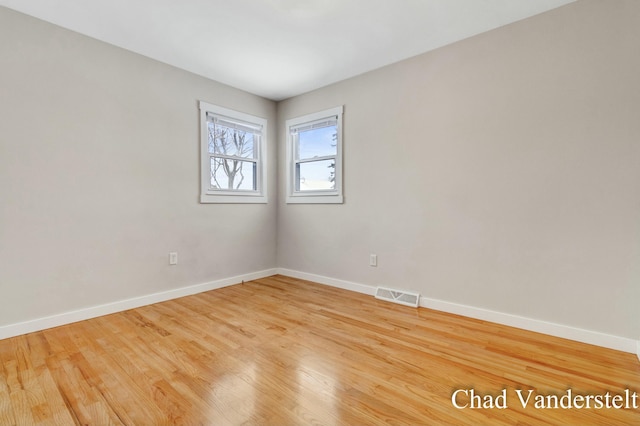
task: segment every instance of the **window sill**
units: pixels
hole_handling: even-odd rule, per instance
[[[343,196],[339,195],[327,195],[325,196],[288,196],[286,200],[286,204],[343,204]]]
[[[267,196],[261,195],[233,195],[205,194],[200,196],[200,204],[214,204],[216,203],[221,204],[264,204],[268,203]]]

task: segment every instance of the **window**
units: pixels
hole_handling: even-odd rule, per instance
[[[266,189],[265,143],[267,122],[265,119],[202,102],[200,102],[201,120],[201,203],[267,203]]]
[[[292,119],[286,121],[287,135],[287,203],[343,203],[342,190],[342,117],[343,109],[341,105],[335,108]]]

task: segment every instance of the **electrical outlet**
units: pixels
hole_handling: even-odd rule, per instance
[[[370,254],[369,261],[369,265],[373,267],[376,267],[377,265],[377,255],[375,254]]]
[[[170,252],[169,255],[169,264],[172,265],[177,265],[178,263],[178,253],[176,252]]]

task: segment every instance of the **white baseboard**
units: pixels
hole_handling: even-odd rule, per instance
[[[509,326],[594,345],[631,353],[636,353],[640,360],[640,341],[636,340],[578,328],[504,313],[489,310],[470,306],[432,299],[425,297],[421,297],[419,306],[450,313],[456,314]],[[375,295],[375,287],[366,285],[288,269],[278,268],[278,274],[316,282],[327,285],[366,294]]]
[[[273,275],[278,272],[275,268],[223,279],[143,296],[95,306],[35,319],[10,325],[0,326],[0,339],[3,339],[50,328],[131,309],[212,290]]]
[[[356,292],[374,296],[376,288],[371,286],[333,278],[283,268],[277,268],[277,273],[286,276],[310,281]]]
[[[421,297],[420,306],[482,320],[496,323],[567,339],[626,352],[634,353],[639,342],[633,339],[578,328],[510,314],[433,299]]]

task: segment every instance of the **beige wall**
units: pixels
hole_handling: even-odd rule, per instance
[[[284,132],[284,120],[337,105],[344,105],[344,205],[287,205],[279,198],[278,229],[278,263],[280,267],[374,286],[382,285],[415,290],[427,297],[635,339],[640,335],[640,25],[640,2],[585,0],[280,103],[278,109],[279,131]],[[280,137],[279,173],[284,176],[284,137]],[[368,267],[368,253],[378,254],[379,267]],[[284,181],[278,183],[283,194]]]
[[[199,99],[276,121],[274,103],[0,7],[0,326],[120,300],[212,281],[275,267],[276,171],[273,167],[269,175],[271,203],[265,205],[199,205]],[[275,125],[269,132],[269,163],[275,164]],[[168,267],[168,252],[179,252],[179,265]]]

